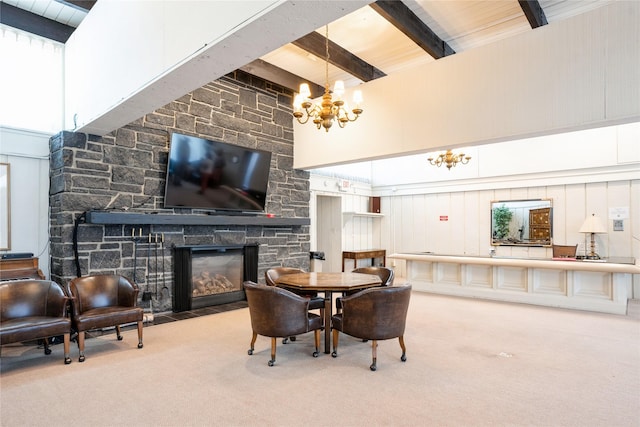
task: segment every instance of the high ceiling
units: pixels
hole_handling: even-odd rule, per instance
[[[399,1],[378,1],[345,16],[329,24],[330,55],[329,80],[343,79],[349,87],[417,65],[435,61],[442,57],[476,48],[535,28],[542,25],[549,24],[604,6],[613,0],[403,0]],[[294,90],[302,80],[312,83],[312,96],[319,96],[325,83],[325,28],[319,28],[314,32],[275,50],[245,66],[244,70]],[[89,0],[66,1],[58,0],[1,0],[0,18],[2,23],[64,42],[75,28],[79,26],[96,2]]]

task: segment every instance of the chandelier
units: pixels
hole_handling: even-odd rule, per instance
[[[446,165],[447,169],[451,170],[450,169],[455,166],[459,163],[463,164],[467,164],[471,158],[470,156],[465,156],[465,153],[454,154],[451,150],[447,150],[446,153],[442,153],[438,155],[435,159],[431,157],[427,159],[432,165],[439,167],[444,164]]]
[[[313,104],[310,99],[311,95],[310,89],[308,84],[304,83],[300,85],[299,93],[294,100],[294,110],[293,115],[300,124],[306,124],[311,118],[318,130],[323,126],[327,133],[336,120],[340,128],[344,128],[348,122],[352,122],[356,120],[363,111],[361,107],[362,101],[362,93],[358,90],[354,92],[354,107],[351,111],[354,115],[349,115],[348,108],[342,98],[345,89],[343,81],[337,79],[332,92],[329,88],[329,43],[328,24],[326,27],[325,50],[325,88],[321,104]],[[331,98],[335,95],[335,100]]]

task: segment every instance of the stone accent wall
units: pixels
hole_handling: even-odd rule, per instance
[[[247,74],[236,72],[199,88],[127,125],[103,137],[63,131],[51,138],[50,196],[51,246],[51,278],[63,284],[76,277],[78,266],[82,275],[112,272],[134,278],[134,260],[136,264],[135,278],[142,290],[155,291],[155,248],[152,244],[151,262],[147,265],[148,236],[164,236],[164,276],[169,288],[173,289],[173,267],[171,246],[176,245],[196,245],[259,244],[259,280],[263,280],[265,269],[281,265],[309,269],[309,226],[283,226],[273,227],[251,226],[116,225],[85,224],[83,213],[90,210],[113,210],[119,212],[193,214],[206,213],[187,209],[163,209],[163,199],[170,135],[174,131],[203,138],[270,151],[272,155],[266,210],[279,217],[294,218],[309,218],[309,173],[293,169],[293,135],[290,92]],[[153,309],[171,310],[171,295],[159,295]],[[132,229],[143,236],[137,245],[132,237]],[[74,248],[74,232],[77,240],[77,264]]]

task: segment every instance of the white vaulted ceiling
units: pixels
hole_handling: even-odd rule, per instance
[[[403,0],[404,5],[456,52],[467,51],[532,29],[518,0]],[[347,51],[388,75],[410,67],[431,62],[436,60],[370,6],[365,6],[334,21],[329,24],[329,39]],[[325,83],[324,58],[316,56],[290,43],[260,57],[267,63],[321,86]],[[96,2],[87,0],[72,1],[50,0],[1,0],[2,2],[72,27],[78,27]],[[538,0],[549,24],[610,4],[616,0]],[[348,88],[361,84],[362,80],[335,66],[329,65],[329,80],[343,79]],[[325,27],[315,29],[321,36],[325,36]]]

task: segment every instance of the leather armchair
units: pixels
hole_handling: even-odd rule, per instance
[[[379,267],[371,266],[369,267],[361,267],[357,268],[352,271],[354,273],[370,274],[379,276],[382,282],[381,286],[392,286],[394,281],[394,270],[390,268],[386,267]],[[342,302],[340,297],[336,301],[336,309],[339,311],[342,307]],[[343,296],[351,295],[359,291],[348,293],[343,293]]]
[[[282,275],[286,274],[305,273],[305,271],[297,268],[285,267],[275,267],[265,271],[265,280],[267,285],[271,286],[275,286],[275,281]],[[324,310],[324,298],[317,295],[317,292],[306,292],[302,291],[298,292],[296,290],[295,294],[305,297],[309,299],[309,310],[317,309]]]
[[[317,357],[320,343],[320,331],[323,326],[322,319],[319,315],[309,312],[309,300],[285,289],[258,284],[250,281],[245,281],[244,287],[247,298],[252,328],[252,337],[248,354],[252,356],[257,336],[260,335],[271,338],[271,358],[267,365],[273,366],[276,359],[276,338],[281,337],[286,337],[303,334],[312,331],[314,332],[315,350],[312,357]]]
[[[68,293],[74,297],[72,308],[72,326],[78,333],[79,361],[83,362],[85,358],[84,352],[85,346],[85,332],[95,329],[115,326],[118,341],[122,339],[120,325],[130,323],[137,322],[138,338],[138,348],[143,348],[143,309],[137,306],[138,286],[123,276],[113,275],[95,275],[73,279],[68,285]]]
[[[70,343],[71,321],[67,315],[67,310],[69,297],[61,285],[53,281],[25,279],[4,282],[0,283],[0,345],[31,340],[42,339],[44,343],[44,353],[47,355],[51,353],[48,344],[49,337],[62,335],[64,344],[64,364],[71,364],[70,351]]]
[[[365,340],[371,340],[372,352],[372,363],[369,368],[374,372],[377,368],[377,342],[398,337],[402,351],[401,360],[406,362],[406,349],[403,336],[405,331],[406,319],[411,293],[411,285],[372,288],[366,289],[342,299],[343,308],[342,312],[332,316],[333,337],[333,349],[332,356],[336,358],[340,331],[351,336]]]
[[[287,267],[275,267],[265,271],[265,281],[268,286],[276,286],[275,281],[282,275],[286,274],[305,273],[305,271],[297,268]],[[320,309],[320,317],[324,319],[324,298],[320,296],[315,292],[296,291],[295,294],[305,297],[309,300],[309,310],[313,310]],[[287,343],[288,338],[295,342],[295,336],[291,336],[283,339],[283,343]]]

